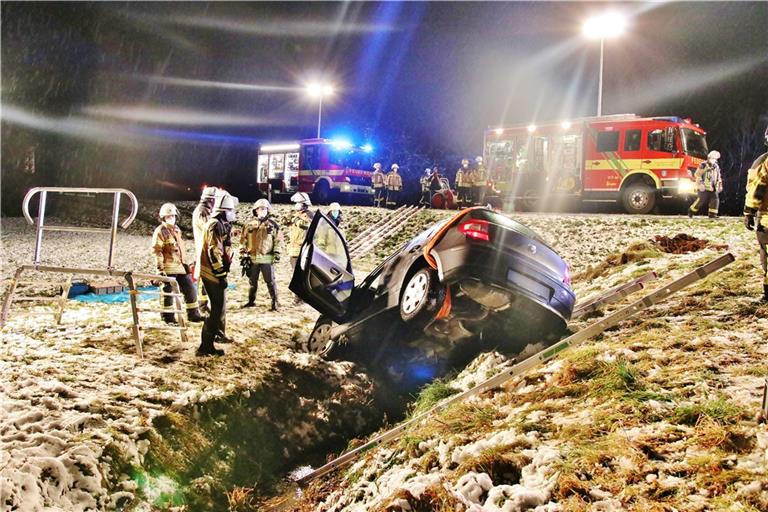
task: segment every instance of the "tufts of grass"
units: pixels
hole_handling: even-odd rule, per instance
[[[606,259],[594,266],[590,265],[586,270],[577,274],[573,277],[574,282],[589,281],[607,274],[611,270],[623,265],[634,262],[641,262],[661,256],[662,252],[650,243],[646,241],[640,241],[631,244],[624,252],[616,252],[609,255]]]
[[[723,397],[718,397],[717,399],[711,400],[698,404],[678,406],[674,411],[672,419],[674,423],[694,426],[706,419],[712,420],[720,425],[728,425],[736,423],[744,414],[743,410]]]
[[[452,512],[463,508],[460,502],[442,485],[438,484],[426,488],[422,494],[418,497],[413,496],[408,490],[402,489],[398,490],[386,500],[385,505],[374,509],[375,512],[402,512],[406,510],[416,512]],[[407,508],[401,506],[396,503],[403,499],[408,504]]]
[[[447,378],[437,379],[431,383],[423,387],[416,398],[411,407],[410,413],[411,417],[418,415],[428,410],[445,398],[452,396],[460,392],[457,388],[450,386],[449,382],[452,378],[446,377]]]
[[[485,450],[477,456],[465,460],[456,470],[456,474],[464,474],[471,471],[488,474],[494,485],[513,485],[519,483],[523,468],[531,462],[531,458],[519,453],[510,453],[508,445]]]

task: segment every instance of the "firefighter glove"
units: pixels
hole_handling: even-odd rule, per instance
[[[755,227],[755,217],[753,214],[747,213],[744,216],[744,222],[746,229],[752,231]]]

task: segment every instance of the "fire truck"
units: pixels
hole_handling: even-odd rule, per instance
[[[256,174],[258,187],[261,192],[272,200],[286,200],[297,191],[309,193],[317,204],[326,204],[332,200],[343,202],[358,202],[371,203],[373,198],[371,162],[371,145],[356,147],[347,141],[318,138],[286,143],[272,144],[262,144],[259,149]]]
[[[696,193],[692,177],[694,171],[707,155],[706,132],[690,120],[677,117],[641,117],[634,114],[615,115],[583,118],[550,124],[492,128],[486,131],[484,141],[484,157],[494,192],[506,208],[543,209],[571,199],[587,202],[618,202],[627,213],[641,214],[651,212],[660,201],[685,198]]]

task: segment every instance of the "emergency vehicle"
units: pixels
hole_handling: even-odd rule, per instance
[[[627,213],[648,213],[662,200],[687,197],[696,193],[691,174],[707,156],[706,132],[690,120],[677,117],[641,117],[634,114],[608,115],[555,123],[487,129],[484,140],[484,155],[493,191],[506,206],[520,205],[527,209],[544,208],[559,201],[574,198],[584,202],[619,202]]]
[[[297,191],[309,193],[317,204],[326,204],[333,199],[342,202],[360,201],[371,202],[373,195],[371,180],[371,147],[368,145],[357,147],[346,141],[319,138],[302,140],[297,142],[261,145],[259,149],[256,174],[259,190],[272,200],[285,199]]]

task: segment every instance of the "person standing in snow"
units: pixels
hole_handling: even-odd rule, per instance
[[[289,235],[289,255],[292,272],[295,268],[307,231],[314,216],[313,212],[310,211],[311,201],[308,194],[303,192],[297,192],[291,197],[291,201],[294,202],[294,210],[288,221]],[[293,304],[300,304],[301,300],[296,296]]]
[[[332,202],[329,206],[328,216],[335,225],[336,227],[340,227],[343,219],[340,204],[337,202]]]
[[[255,306],[259,275],[262,275],[271,298],[271,311],[278,311],[279,306],[278,302],[273,264],[280,261],[280,252],[279,225],[271,216],[271,205],[267,199],[260,199],[254,204],[253,213],[256,218],[247,223],[242,230],[240,242],[241,265],[245,262],[250,285],[247,303],[242,306],[246,308]]]
[[[755,230],[760,254],[760,258],[763,275],[763,294],[762,301],[768,302],[768,151],[759,156],[753,163],[748,171],[747,192],[745,197],[744,216],[745,227],[749,230]],[[768,128],[765,129],[765,141],[768,146]]]
[[[200,322],[204,320],[199,311],[198,306],[197,293],[190,274],[187,259],[185,246],[181,231],[176,225],[178,211],[174,204],[166,203],[161,206],[159,213],[161,223],[154,231],[152,238],[152,248],[155,258],[157,271],[162,275],[174,278],[177,282],[185,300],[187,317],[190,322]],[[174,302],[173,297],[166,295],[161,297],[161,302],[165,310],[172,308]],[[175,314],[168,312],[161,312],[161,318],[165,323],[176,323]],[[169,294],[173,291],[170,284],[166,282],[163,286],[163,292]]]
[[[420,180],[421,190],[421,197],[419,203],[421,205],[428,207],[431,205],[431,190],[430,186],[432,179],[432,168],[425,168],[424,174]]]
[[[717,162],[721,154],[717,151],[709,151],[707,161],[700,164],[694,174],[694,177],[698,192],[698,197],[694,203],[690,206],[688,214],[690,219],[698,212],[702,205],[707,204],[709,218],[718,218],[719,195],[723,190],[723,185],[721,173],[719,166]]]
[[[377,162],[373,164],[374,170],[371,178],[374,195],[374,206],[379,207],[384,206],[386,199],[385,176],[381,169],[383,164]]]
[[[226,321],[226,291],[228,284],[227,279],[232,260],[231,225],[236,219],[236,210],[238,199],[225,192],[216,197],[212,216],[206,224],[199,258],[201,263],[200,268],[200,274],[210,301],[210,314],[203,326],[201,337],[201,344],[197,351],[197,356],[214,355],[223,355],[225,351],[215,348],[214,341],[224,343],[233,342],[225,335]]]
[[[471,197],[471,187],[472,185],[471,170],[469,166],[469,159],[461,159],[461,166],[457,171],[455,177],[455,187],[457,191],[457,200],[459,208],[471,206],[472,202]]]
[[[195,260],[194,277],[198,283],[198,293],[200,308],[207,313],[208,307],[208,298],[201,280],[200,279],[200,263],[199,256],[203,240],[205,226],[210,218],[214,203],[215,198],[219,190],[215,187],[205,186],[202,192],[199,203],[194,210],[192,217],[193,233],[196,259]]]
[[[386,200],[387,207],[392,208],[396,208],[398,205],[399,196],[403,186],[402,177],[398,174],[399,165],[395,163],[391,165],[391,171],[386,176],[387,199]]]
[[[479,155],[476,159],[476,168],[471,172],[472,180],[472,193],[474,205],[483,207],[484,203],[487,185],[487,172],[483,164],[483,158]]]

